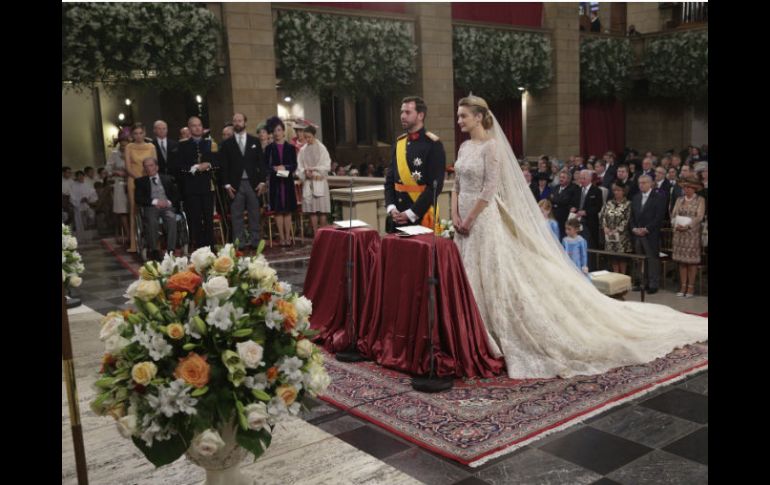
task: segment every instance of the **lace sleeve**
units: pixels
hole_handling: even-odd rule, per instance
[[[488,142],[484,148],[483,153],[484,170],[483,187],[481,192],[479,198],[488,202],[496,195],[500,174],[500,162],[496,148],[496,141],[493,139]]]

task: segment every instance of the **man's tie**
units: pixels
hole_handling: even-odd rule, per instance
[[[157,176],[153,176],[155,177],[152,177],[152,180],[155,185],[159,184],[158,183]]]
[[[243,135],[239,135],[237,139],[238,139],[238,144],[242,155],[245,155],[245,146],[244,139]]]
[[[588,189],[584,188],[581,194],[580,205],[580,209],[582,210],[584,206],[585,199],[587,190]]]
[[[161,143],[161,150],[164,160],[168,160],[167,159],[166,140],[162,140]]]

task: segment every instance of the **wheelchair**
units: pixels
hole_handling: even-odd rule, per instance
[[[177,237],[177,247],[181,248],[183,256],[188,256],[190,239],[188,226],[186,216],[183,207],[183,203],[180,202],[180,206],[176,213]],[[148,259],[148,253],[146,231],[144,227],[144,215],[145,207],[137,205],[136,222],[136,233],[137,253],[144,264]],[[159,227],[158,225],[159,236],[165,236],[162,217],[159,216]],[[167,247],[166,251],[177,249]]]

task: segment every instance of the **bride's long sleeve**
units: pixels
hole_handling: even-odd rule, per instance
[[[479,198],[488,202],[496,195],[500,176],[500,161],[497,156],[496,141],[493,139],[488,142],[484,148],[483,154],[484,158],[484,171],[483,186]]]

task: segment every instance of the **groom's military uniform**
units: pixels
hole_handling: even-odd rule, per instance
[[[390,169],[387,174],[384,187],[387,217],[386,224],[386,232],[395,232],[396,225],[389,214],[394,208],[401,212],[405,212],[411,221],[403,225],[421,225],[433,229],[439,216],[433,205],[434,196],[433,181],[437,181],[436,194],[440,194],[443,188],[446,165],[446,158],[443,145],[437,136],[429,132],[424,127],[415,133],[405,133],[398,138],[392,156]],[[449,208],[445,214],[449,214]]]

